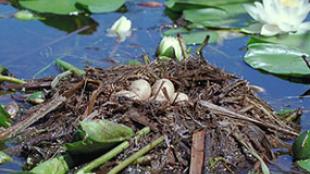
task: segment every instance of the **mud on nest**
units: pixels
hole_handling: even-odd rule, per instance
[[[79,120],[86,118],[102,118],[125,124],[136,131],[146,126],[150,127],[152,131],[151,135],[132,145],[124,153],[97,170],[102,172],[106,171],[119,161],[127,157],[140,147],[150,142],[155,137],[162,135],[166,136],[164,144],[151,151],[148,155],[151,159],[145,166],[131,166],[131,171],[148,171],[156,173],[188,173],[190,164],[192,137],[193,132],[204,129],[206,134],[204,171],[210,173],[241,173],[257,167],[258,161],[253,155],[253,150],[267,162],[275,158],[272,149],[285,146],[285,142],[294,138],[298,131],[296,125],[286,123],[276,117],[271,107],[258,98],[247,81],[241,80],[236,77],[210,65],[199,59],[191,59],[181,63],[170,61],[138,66],[119,66],[106,69],[94,68],[86,68],[87,75],[83,78],[73,77],[62,82],[56,90],[51,90],[50,97],[58,95],[66,96],[66,102],[42,119],[24,131],[21,137],[25,143],[20,150],[23,155],[40,160],[49,158],[58,153],[62,153],[61,148],[64,143],[73,141],[74,132],[78,126]],[[189,102],[179,104],[161,103],[154,101],[140,101],[130,100],[124,97],[116,99],[112,97],[114,93],[127,88],[133,80],[144,79],[151,84],[162,78],[171,79],[177,91],[185,93],[189,96]]]

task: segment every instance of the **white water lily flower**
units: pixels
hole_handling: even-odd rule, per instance
[[[283,33],[295,33],[300,34],[304,33],[310,29],[310,22],[303,22],[307,17],[310,10],[310,5],[308,0],[263,0],[263,3],[255,2],[254,5],[245,5],[246,10],[253,19],[262,23],[262,27],[260,33],[266,36],[271,36]]]
[[[131,35],[131,32],[132,22],[124,16],[122,16],[116,21],[115,21],[111,28],[110,28],[108,32],[110,36],[116,36],[118,37],[120,42],[127,40],[125,39]]]
[[[163,57],[176,58],[178,60],[182,60],[183,58],[182,49],[180,44],[177,38],[173,37],[164,37],[161,41],[157,51],[158,56],[161,57],[161,56]]]

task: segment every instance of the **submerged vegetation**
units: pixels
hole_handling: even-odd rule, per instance
[[[281,77],[308,81],[310,76],[309,23],[305,20],[310,10],[310,3],[306,0],[263,0],[259,3],[252,0],[192,0],[165,0],[165,13],[176,23],[165,31],[153,59],[144,54],[144,63],[132,61],[127,65],[114,66],[109,68],[89,67],[82,69],[59,58],[49,65],[58,67],[62,72],[56,76],[30,80],[18,79],[4,66],[0,66],[0,93],[11,94],[16,103],[0,106],[0,139],[6,146],[0,150],[0,164],[15,162],[13,156],[19,156],[27,160],[21,165],[25,173],[39,174],[43,173],[60,174],[71,173],[84,174],[93,172],[114,174],[119,173],[224,173],[272,173],[272,168],[279,168],[273,161],[282,154],[291,155],[295,161],[292,171],[299,172],[310,171],[310,133],[301,129],[299,123],[302,112],[298,110],[276,112],[265,102],[258,97],[256,87],[241,79],[209,64],[203,53],[203,49],[210,44],[234,37],[248,37],[247,50],[243,60],[250,66]],[[56,0],[52,3],[45,0],[15,0],[10,2],[18,11],[12,17],[22,20],[37,20],[65,31],[83,34],[93,33],[96,22],[91,20],[94,13],[126,12],[126,2],[122,0],[107,1],[101,0]],[[126,44],[126,39],[134,38],[135,26],[125,13],[105,30],[107,35],[114,37],[116,45]],[[162,3],[152,2],[142,4],[149,7],[161,7]],[[69,26],[63,26],[55,21],[63,19],[71,21]],[[192,45],[200,44],[194,54]],[[84,23],[91,23],[86,28]],[[287,17],[289,22],[283,19]]]

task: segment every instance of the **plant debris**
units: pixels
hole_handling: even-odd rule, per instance
[[[261,170],[257,166],[262,160],[267,163],[276,158],[274,148],[285,147],[287,140],[292,140],[298,135],[299,127],[293,123],[289,123],[276,116],[270,106],[257,97],[247,81],[239,79],[235,76],[222,71],[197,58],[191,58],[181,62],[169,61],[162,61],[144,65],[125,65],[105,69],[89,67],[85,69],[86,76],[74,76],[59,81],[57,87],[53,88],[43,85],[47,92],[45,103],[34,106],[21,116],[23,120],[11,127],[0,133],[0,138],[15,137],[12,141],[17,145],[5,150],[19,154],[31,160],[33,164],[28,164],[31,169],[36,163],[65,153],[64,144],[76,142],[76,132],[82,120],[87,119],[104,119],[125,125],[129,127],[136,132],[144,127],[148,127],[152,130],[148,135],[134,142],[130,141],[130,145],[126,150],[97,169],[97,173],[106,173],[126,159],[145,147],[160,137],[164,138],[164,142],[147,153],[142,163],[130,161],[130,166],[123,170],[123,173],[189,173],[193,149],[192,145],[200,145],[204,143],[204,152],[197,152],[204,161],[202,164],[204,173],[243,173],[254,169]],[[152,85],[159,79],[169,79],[177,91],[188,95],[188,101],[175,103],[168,100],[161,102],[154,100],[140,100],[130,99],[125,96],[115,97],[115,93],[129,88],[132,82],[139,79],[143,79]],[[81,166],[105,153],[94,153],[84,158],[85,155],[73,156],[74,166]],[[204,142],[194,137],[195,133],[200,132],[205,138]],[[41,81],[45,84],[51,84],[45,80]]]

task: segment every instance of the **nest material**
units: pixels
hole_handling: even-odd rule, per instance
[[[120,66],[107,69],[93,68],[87,68],[87,74],[83,79],[73,78],[62,82],[57,90],[51,92],[51,96],[62,95],[67,97],[65,103],[30,127],[22,134],[23,141],[28,143],[22,149],[23,154],[40,159],[47,159],[59,152],[63,144],[73,141],[74,132],[78,126],[79,120],[86,118],[92,119],[103,118],[127,125],[136,131],[146,126],[151,127],[152,135],[141,140],[138,144],[134,144],[121,155],[98,170],[102,172],[109,170],[115,163],[127,157],[140,147],[151,141],[153,136],[166,135],[166,142],[152,151],[147,155],[153,159],[146,164],[137,166],[133,165],[123,172],[142,173],[146,171],[162,173],[188,173],[191,155],[192,133],[198,130],[205,130],[206,135],[204,171],[210,173],[240,173],[253,169],[258,160],[252,152],[256,153],[266,161],[276,158],[271,149],[281,147],[285,141],[293,139],[297,131],[296,127],[283,122],[276,116],[268,105],[258,98],[247,82],[210,65],[198,59],[192,59],[185,62],[179,63],[171,61],[138,66]],[[183,92],[189,96],[190,101],[182,104],[160,103],[153,101],[135,101],[122,97],[117,99],[113,97],[114,93],[127,88],[134,79],[145,79],[151,84],[162,78],[170,79],[178,92]]]

